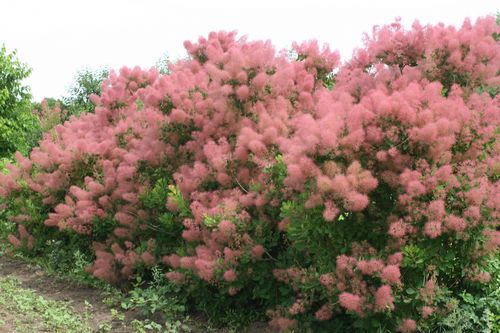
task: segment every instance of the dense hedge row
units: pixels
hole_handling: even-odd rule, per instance
[[[213,33],[195,43],[184,43],[190,57],[171,66],[169,75],[159,75],[156,70],[124,69],[109,76],[99,97],[94,95],[95,114],[84,114],[50,130],[28,158],[17,153],[17,165],[9,165],[10,174],[0,176],[0,192],[5,210],[18,230],[8,238],[15,247],[40,253],[53,242],[62,240],[96,255],[89,273],[118,284],[158,264],[167,266],[166,278],[179,284],[197,302],[211,302],[214,308],[250,306],[268,310],[272,326],[282,331],[294,328],[332,331],[425,330],[449,310],[446,298],[490,280],[483,268],[485,259],[499,248],[498,209],[500,205],[498,125],[499,121],[500,47],[496,39],[500,30],[491,16],[471,24],[467,20],[461,28],[414,25],[408,32],[397,23],[375,29],[364,48],[355,51],[352,58],[340,67],[338,54],[311,42],[294,45],[292,54],[276,53],[270,43],[236,38],[235,33]]]

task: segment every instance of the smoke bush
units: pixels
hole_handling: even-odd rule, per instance
[[[96,114],[82,114],[49,132],[27,159],[19,154],[8,175],[0,175],[0,193],[21,233],[9,238],[16,247],[29,246],[34,252],[43,250],[46,239],[78,234],[96,255],[90,274],[119,284],[157,263],[169,268],[165,278],[185,286],[185,290],[201,297],[221,293],[226,306],[233,304],[256,304],[268,308],[272,326],[283,330],[302,325],[306,327],[339,327],[339,319],[363,331],[386,327],[410,333],[447,310],[442,297],[486,281],[481,267],[489,254],[498,251],[499,145],[496,139],[500,116],[498,95],[500,48],[495,38],[500,30],[491,16],[457,29],[443,25],[425,26],[416,23],[407,31],[398,22],[375,29],[349,61],[340,66],[338,53],[313,41],[294,45],[292,54],[276,53],[269,41],[249,41],[227,32],[211,33],[196,43],[184,42],[190,58],[170,65],[170,75],[161,75],[155,70],[123,69],[103,82],[101,96],[92,95]],[[198,285],[204,293],[194,291]]]

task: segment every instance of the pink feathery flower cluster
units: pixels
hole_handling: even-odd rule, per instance
[[[417,329],[416,321],[412,319],[408,319],[408,318],[403,320],[398,329],[399,332],[404,333],[411,333],[416,331]]]
[[[427,319],[430,315],[431,316],[434,311],[435,310],[431,307],[427,306],[423,306],[421,310],[422,311],[422,315],[423,319]]]
[[[13,235],[12,234],[8,235],[8,241],[16,248],[20,248],[24,246],[29,250],[33,249],[34,244],[35,240],[33,236],[30,234],[28,232],[24,225],[20,224],[18,226],[19,237],[17,237]]]
[[[381,273],[381,277],[384,281],[395,284],[399,284],[401,281],[400,282],[401,275],[399,267],[396,265],[388,265],[382,269]]]
[[[362,303],[362,298],[358,295],[353,294],[345,292],[342,292],[339,296],[339,302],[341,306],[348,310],[356,313],[361,316],[363,315],[362,307],[363,301]]]
[[[375,295],[376,299],[375,303],[378,310],[381,311],[388,309],[390,310],[394,309],[394,302],[393,304],[394,299],[393,299],[391,287],[388,285],[384,285],[377,289],[377,290]]]
[[[325,321],[329,320],[332,316],[332,311],[329,306],[325,305],[323,305],[315,314],[315,318],[320,321]]]

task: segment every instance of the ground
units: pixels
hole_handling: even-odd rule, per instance
[[[0,256],[0,333],[29,332],[128,332],[125,320],[120,320],[121,316],[107,307],[103,302],[103,295],[101,291],[66,281],[60,281],[48,276],[41,270],[20,261],[15,260],[5,256]]]
[[[80,333],[108,332],[121,333],[129,332],[133,333],[160,332],[170,333],[183,332],[199,333],[206,332],[229,333],[229,330],[210,330],[203,327],[202,321],[196,320],[185,326],[179,321],[170,322],[161,326],[140,316],[133,311],[118,310],[106,304],[110,295],[102,290],[80,285],[70,281],[64,281],[46,273],[39,268],[5,255],[0,254],[0,333],[39,333],[43,332]],[[265,325],[261,323],[256,323],[247,330],[248,333],[261,333],[266,332]]]

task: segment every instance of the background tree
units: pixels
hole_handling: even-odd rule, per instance
[[[67,116],[76,115],[77,116],[83,112],[94,112],[95,106],[91,101],[89,97],[90,95],[95,94],[99,95],[101,91],[101,85],[104,79],[108,77],[109,70],[105,68],[95,69],[90,69],[86,68],[77,72],[74,82],[70,87],[68,91],[69,95],[63,98],[63,108],[68,108]]]
[[[22,81],[30,75],[31,69],[25,64],[19,61],[15,51],[9,53],[4,45],[0,48],[0,157],[7,157],[18,150],[24,153],[28,152],[33,143],[32,133],[37,127],[37,122],[36,118],[31,111],[31,98],[30,89]]]

